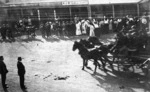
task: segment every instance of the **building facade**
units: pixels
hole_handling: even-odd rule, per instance
[[[121,18],[127,15],[135,16],[139,17],[142,16],[143,12],[149,12],[149,8],[143,6],[148,3],[146,1],[146,3],[141,0],[1,0],[6,3],[7,7],[8,8],[4,8],[7,9],[7,21],[13,21],[17,20],[21,18],[25,18],[30,17],[37,23],[41,21],[45,21],[50,20],[50,21],[59,20],[69,21],[73,20],[74,17],[77,16],[80,18],[85,18],[85,19],[90,17],[95,18],[103,18],[103,16],[118,18]]]
[[[7,19],[7,7],[6,9],[7,5],[5,4],[6,2],[6,0],[0,0],[0,26],[1,24],[1,23]]]

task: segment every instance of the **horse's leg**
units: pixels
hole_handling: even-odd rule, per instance
[[[120,71],[119,67],[120,63],[119,65],[119,60],[117,60],[117,65],[118,71]]]
[[[100,59],[99,57],[100,62],[101,60],[102,66],[104,71],[107,71],[106,67],[105,69],[106,64],[101,57]],[[99,66],[99,68],[100,68],[100,67]]]
[[[113,62],[111,62],[108,58],[104,57],[105,60],[109,62],[107,63],[109,63],[112,70],[113,71],[114,71]]]
[[[82,70],[84,70],[85,63],[85,59],[83,59],[83,65]]]
[[[120,64],[121,66],[119,59],[121,58],[117,57],[118,61],[117,59],[117,63],[118,71],[120,71]]]
[[[115,62],[115,58],[116,58],[113,54],[113,64]]]
[[[33,29],[33,33],[35,39],[36,36],[36,29]]]
[[[27,32],[28,38],[29,38],[31,34],[29,29]]]
[[[132,69],[133,71],[131,72],[135,72],[134,65],[135,67],[135,64],[131,64]]]
[[[97,65],[98,64],[97,59],[94,59],[95,68],[94,73],[95,74],[96,73]]]
[[[101,66],[99,62],[97,60],[97,63],[99,68],[99,70]]]
[[[86,58],[85,62],[85,66],[88,67],[88,60]]]
[[[107,69],[105,68],[106,64],[103,59],[101,59],[102,65],[105,72],[107,72]]]

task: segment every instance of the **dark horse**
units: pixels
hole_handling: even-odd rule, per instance
[[[100,66],[98,61],[99,59],[102,63],[103,69],[106,70],[105,67],[105,63],[103,61],[104,58],[102,56],[103,52],[97,49],[94,49],[90,51],[85,47],[82,43],[75,41],[73,46],[73,50],[74,52],[77,48],[79,51],[79,53],[83,60],[83,66],[82,70],[84,70],[84,67],[88,65],[87,64],[88,60],[93,59],[94,61],[95,68],[94,73],[96,73],[97,65],[99,65]]]
[[[111,48],[115,45],[113,44],[106,45],[102,44],[99,40],[98,41],[96,37],[91,38],[91,37],[87,40],[85,39],[80,39],[80,41],[79,41],[85,48],[89,49],[93,49],[98,50],[99,53],[97,54],[100,54],[100,59],[103,66],[104,68],[106,65],[106,63],[109,63],[112,69],[113,70],[114,70],[113,67],[113,62],[112,62],[109,60],[107,55],[109,54],[107,53],[111,53]],[[92,41],[88,40],[91,39],[94,41]],[[94,48],[96,47],[94,46],[100,46],[98,47]]]

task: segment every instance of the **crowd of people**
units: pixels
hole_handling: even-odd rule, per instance
[[[39,29],[41,32],[42,37],[44,37],[48,38],[48,37],[53,35],[60,36],[77,36],[82,35],[95,36],[100,37],[101,34],[105,34],[114,32],[118,32],[117,33],[123,29],[121,28],[125,28],[129,30],[131,29],[131,26],[135,25],[137,28],[137,30],[141,30],[141,28],[147,28],[148,26],[148,20],[146,16],[146,15],[141,16],[143,17],[138,18],[140,17],[127,16],[129,15],[126,16],[122,18],[118,18],[108,17],[104,16],[103,18],[91,19],[93,18],[88,19],[80,18],[77,17],[73,19],[75,20],[69,21],[62,20],[48,21],[41,21],[39,25]],[[0,27],[0,32],[3,40],[5,40],[7,36],[9,40],[14,38],[14,32],[18,31],[22,31],[23,33],[25,27],[31,25],[29,26],[34,25],[29,17],[28,18],[27,20],[20,20],[14,24],[4,24],[1,26]]]
[[[2,40],[6,40],[7,38],[11,40],[15,38],[13,36],[13,31],[9,24],[4,24],[0,27],[0,31]]]
[[[50,21],[42,22],[40,25],[40,30],[42,34],[43,37],[48,37],[52,35],[63,36],[77,36],[82,35],[95,36],[99,37],[101,34],[105,34],[115,32],[120,32],[123,28],[127,28],[125,29],[130,30],[133,25],[137,27],[137,30],[142,30],[146,28],[148,28],[148,20],[145,14],[144,16],[140,17],[127,16],[129,15],[126,16],[122,18],[115,18],[109,17],[109,18],[105,16],[103,18],[95,19],[91,19],[77,18],[76,17],[74,21],[58,21],[60,20],[54,21]]]
[[[1,39],[4,41],[8,39],[9,40],[14,40],[15,37],[20,35],[26,32],[27,34],[28,29],[27,31],[28,28],[33,26],[31,20],[31,18],[29,17],[25,19],[20,19],[16,21],[11,21],[7,22],[9,21],[2,23],[2,25],[0,25],[0,31]]]
[[[43,37],[47,37],[47,38],[52,35],[63,36],[71,36],[75,35],[75,31],[76,27],[75,29],[75,23],[71,21],[56,21],[50,22],[52,21],[46,21],[48,22],[44,22],[40,23],[39,31],[40,29],[42,36]]]

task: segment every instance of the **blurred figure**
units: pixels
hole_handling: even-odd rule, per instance
[[[3,40],[6,40],[6,30],[7,32],[6,26],[7,25],[3,24],[0,30],[1,34]]]
[[[66,30],[65,25],[66,27],[65,21],[62,21],[62,35],[65,36],[66,35],[65,30]]]
[[[31,26],[32,25],[32,21],[30,17],[28,17],[28,26]]]
[[[106,35],[109,31],[109,20],[110,19],[106,18],[106,16],[104,16],[104,33],[106,33]]]
[[[3,56],[0,56],[0,68],[1,80],[3,88],[5,89],[9,88],[7,86],[7,84],[5,84],[6,79],[6,75],[8,72],[7,68],[4,62],[2,61],[4,60]]]
[[[79,20],[76,24],[76,35],[81,35],[81,27],[80,29],[81,25],[81,22]]]
[[[50,20],[49,25],[49,29],[50,27],[49,32],[49,36],[53,35],[52,34],[52,22]]]
[[[26,89],[26,86],[24,84],[25,78],[24,77],[26,70],[25,72],[25,67],[22,62],[22,58],[20,57],[18,57],[17,67],[18,69],[18,74],[20,78],[20,85],[21,89]]]
[[[76,14],[74,17],[74,21],[76,24],[79,20],[79,18]]]
[[[43,38],[45,38],[45,34],[44,25],[43,23],[40,23],[40,30]]]
[[[45,32],[48,39],[50,32],[50,30],[51,29],[50,26],[51,28],[50,24],[51,23],[47,22],[45,24]]]
[[[13,38],[13,33],[11,28],[9,24],[6,24],[7,35],[9,40],[12,40]]]
[[[148,27],[147,23],[148,25],[147,19],[146,12],[145,12],[142,17],[141,20],[141,29],[144,30]]]
[[[89,36],[91,37],[95,36],[95,31],[94,33],[95,28],[92,22],[90,22],[89,25],[90,31]]]
[[[112,33],[113,31],[113,18],[111,17],[109,21],[109,32]]]

